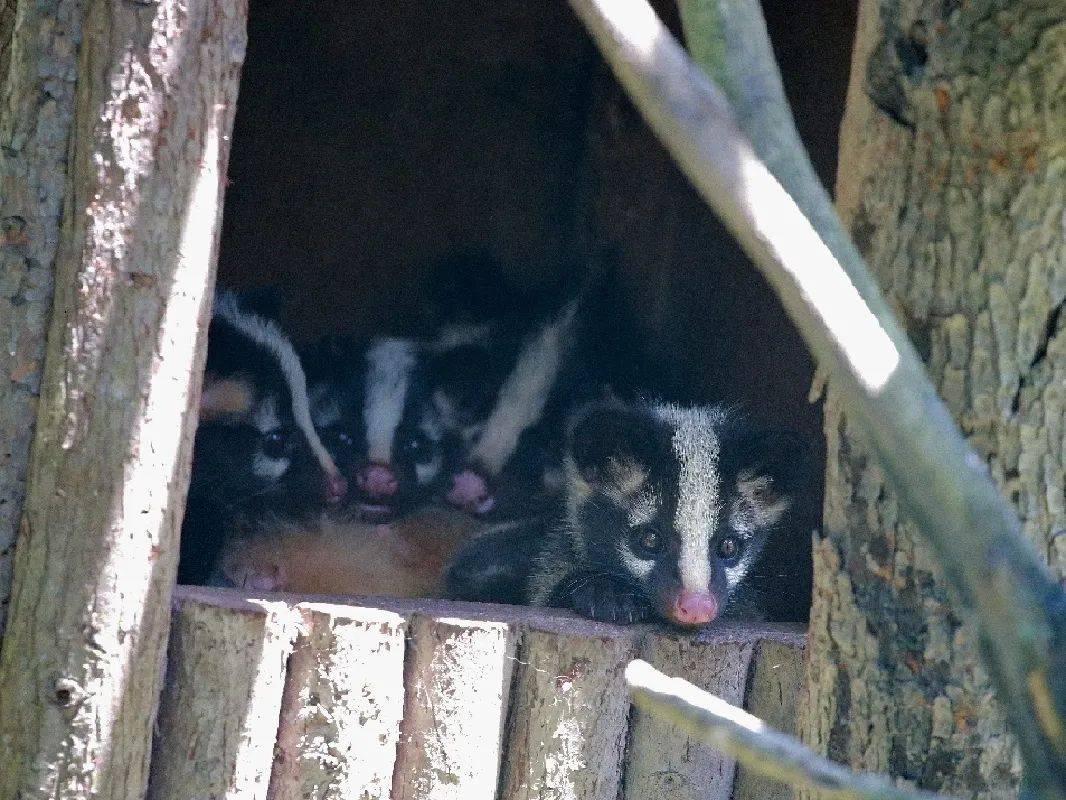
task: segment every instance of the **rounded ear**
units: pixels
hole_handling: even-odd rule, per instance
[[[742,470],[768,476],[772,479],[776,492],[780,494],[792,493],[801,486],[809,473],[811,461],[811,444],[807,437],[791,430],[764,430],[749,433],[742,439],[739,456],[739,465]]]
[[[645,416],[634,410],[625,407],[596,405],[580,414],[571,427],[569,438],[569,452],[582,477],[591,484],[604,484],[610,477],[608,470],[611,463],[643,465],[649,463],[654,445],[654,435]]]

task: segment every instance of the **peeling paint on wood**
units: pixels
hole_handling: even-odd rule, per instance
[[[415,614],[409,622],[405,675],[406,697],[392,791],[393,800],[494,800],[497,788],[503,736],[515,656],[517,630],[508,624]]]
[[[619,795],[626,742],[626,724],[630,704],[623,676],[625,666],[636,653],[635,642],[625,629],[592,624],[577,633],[533,629],[524,633],[507,739],[501,795],[511,800],[586,798],[590,800],[613,800]]]

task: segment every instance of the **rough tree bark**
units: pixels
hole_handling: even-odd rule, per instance
[[[144,797],[150,742],[168,628],[169,605],[198,392],[229,135],[243,50],[246,9],[243,0],[164,0],[154,3],[94,2],[23,4],[30,28],[15,28],[12,64],[19,62],[21,47],[50,47],[65,55],[50,26],[81,30],[68,178],[50,172],[62,143],[23,154],[34,176],[63,199],[54,282],[56,291],[15,565],[10,618],[0,665],[0,797]],[[47,236],[46,207],[35,212],[34,237]],[[66,92],[70,73],[63,69],[56,80]],[[41,41],[35,24],[50,32]]]
[[[841,215],[908,329],[944,399],[1022,518],[1025,531],[1061,579],[1066,572],[1066,499],[1064,489],[1066,319],[1059,314],[1066,300],[1066,58],[1066,10],[1061,3],[948,3],[917,0],[862,0],[847,112],[843,123],[837,193]],[[926,788],[983,797],[1016,796],[1020,765],[1016,749],[978,659],[973,631],[952,615],[944,582],[929,551],[904,521],[880,471],[854,440],[838,397],[831,389],[825,406],[828,456],[824,535],[815,545],[815,583],[802,733],[813,747],[856,768],[902,776]]]
[[[60,218],[66,179],[69,137],[74,115],[76,64],[85,4],[83,0],[37,3],[4,0],[0,5],[0,239],[0,332],[4,345],[0,350],[0,380],[6,388],[0,394],[0,633],[2,637],[10,591],[13,550],[25,493],[25,478],[36,417],[38,397],[53,290],[53,269],[59,238]]]

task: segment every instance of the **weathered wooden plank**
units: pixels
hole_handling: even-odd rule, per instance
[[[406,695],[392,794],[394,800],[493,800],[497,788],[504,722],[507,714],[517,637],[516,628],[510,624],[416,615],[410,620],[405,675]]]
[[[388,800],[391,789],[399,730],[404,708],[404,683],[405,619],[398,614],[373,608],[307,603],[298,606],[304,625],[290,660],[269,794],[270,800]]]
[[[763,640],[757,644],[744,708],[773,728],[791,734],[797,734],[797,710],[804,681],[804,649],[803,642]],[[764,777],[738,764],[732,800],[792,800],[794,793],[790,787]]]
[[[527,800],[550,798],[581,798],[585,800],[614,800],[618,796],[630,704],[623,678],[624,668],[635,652],[634,630],[567,619],[565,628],[533,629],[524,634],[507,738],[508,743],[500,796],[503,800]]]
[[[161,702],[148,796],[149,800],[266,800],[285,681],[286,667],[301,619],[288,604],[265,601],[210,598],[206,603],[192,591],[180,590],[173,619],[166,683]]]
[[[734,770],[732,762],[654,719],[635,715],[629,728],[629,702],[621,673],[631,658],[640,655],[670,673],[680,675],[757,714],[787,731],[794,723],[795,693],[801,685],[803,634],[796,626],[726,624],[694,636],[647,626],[614,627],[583,620],[565,612],[429,600],[367,598],[349,601],[299,603],[303,628],[290,661],[269,800],[344,798],[409,798],[604,798],[720,798],[729,798],[735,782],[737,800],[782,799],[777,788]],[[226,606],[241,604],[239,591],[181,589],[182,595]],[[624,789],[621,778],[629,741]],[[518,664],[512,688],[511,664]],[[500,731],[509,707],[508,725]]]
[[[25,122],[56,141],[0,142],[5,159],[25,143],[31,148],[3,168],[27,169],[27,179],[2,214],[16,214],[20,203],[42,201],[25,233],[37,240],[22,254],[51,269],[51,245],[38,239],[55,233],[52,219],[60,192],[63,212],[55,258],[55,293],[13,576],[12,600],[0,666],[0,798],[144,798],[151,738],[165,653],[182,512],[188,478],[230,133],[244,48],[245,0],[164,0],[148,3],[91,1],[17,5],[28,28],[14,27],[14,39],[42,36],[30,61],[17,69],[39,69],[38,57],[61,56],[27,103],[38,108]],[[23,348],[16,371],[32,384],[38,356],[32,332],[9,339]],[[67,147],[71,53],[80,35],[73,123]],[[0,131],[21,136],[6,113],[26,106],[5,94]],[[26,287],[31,315],[40,314],[47,280]],[[20,237],[18,219],[3,218],[4,230]],[[22,434],[11,452],[21,470]],[[13,325],[40,323],[15,315]],[[66,169],[53,172],[59,152]]]
[[[692,738],[674,724],[635,708],[631,726],[625,790],[625,800],[660,800],[664,797],[679,800],[730,800],[734,781],[735,762],[714,749]],[[729,627],[722,629],[713,629],[699,636],[668,632],[653,633],[647,636],[642,647],[642,658],[668,674],[682,677],[736,705],[743,704],[747,676],[756,644],[744,633],[750,629]]]

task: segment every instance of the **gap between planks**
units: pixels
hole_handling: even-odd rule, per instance
[[[797,625],[725,623],[694,635],[649,625],[621,627],[596,623],[560,611],[444,601],[266,595],[252,597],[234,590],[179,586],[175,591],[172,640],[153,757],[150,800],[186,800],[191,797],[251,800],[339,800],[343,798],[413,800],[528,800],[543,798],[725,800],[789,794],[738,771],[732,761],[656,719],[632,712],[621,672],[637,656],[794,730],[795,675],[801,675],[805,635]]]

